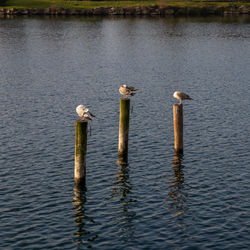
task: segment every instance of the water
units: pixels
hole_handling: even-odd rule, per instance
[[[250,166],[249,115],[250,106],[249,91],[250,21],[243,18],[169,19],[147,18],[92,18],[88,19],[72,18],[16,18],[0,20],[0,142],[0,222],[0,249],[85,249],[91,247],[95,249],[245,249],[249,247],[250,210],[249,190]],[[87,192],[74,189],[73,181],[74,159],[74,130],[76,117],[75,108],[80,103],[87,105],[97,118],[92,122],[92,134],[88,139],[87,172]],[[124,83],[136,86],[140,91],[130,100],[133,107],[130,124],[129,161],[128,166],[117,166],[119,103],[119,86]],[[172,105],[177,102],[171,96],[176,89],[189,94],[194,100],[184,102],[184,157],[174,155],[173,142]]]

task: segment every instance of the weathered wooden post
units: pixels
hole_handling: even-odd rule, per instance
[[[181,104],[174,104],[173,107],[173,111],[174,129],[175,146],[175,151],[178,153],[183,153],[183,105]]]
[[[119,138],[118,153],[119,157],[121,157],[125,159],[127,158],[128,150],[128,145],[129,129],[129,125],[130,107],[130,99],[128,98],[121,98],[120,101],[120,110],[119,129]]]
[[[85,186],[86,184],[86,163],[87,143],[87,132],[88,122],[83,120],[76,120],[75,127],[75,165],[74,176],[75,184],[78,185]]]

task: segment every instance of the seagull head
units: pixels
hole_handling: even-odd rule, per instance
[[[88,112],[88,108],[87,108],[83,105],[78,105],[76,109],[77,114],[79,112],[84,112],[84,113]]]
[[[175,91],[173,95],[173,97],[178,99],[178,95],[180,92],[179,91]]]
[[[79,106],[77,108],[81,109],[85,109],[85,106],[83,105],[77,105]]]

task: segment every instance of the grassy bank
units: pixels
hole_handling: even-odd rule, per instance
[[[157,1],[156,0],[136,1],[81,1],[59,0],[8,0],[6,7],[9,8],[46,8],[53,7],[75,9],[91,8],[104,7],[128,7],[145,6],[156,5]]]
[[[174,0],[161,0],[123,1],[81,1],[59,0],[8,0],[7,5],[3,8],[23,8],[27,9],[34,8],[48,8],[53,7],[69,9],[83,9],[103,7],[118,7],[122,8],[126,7],[149,6],[159,5],[165,6],[188,7],[203,7],[212,6],[218,7],[239,6],[250,6],[250,0],[246,1],[209,0]]]

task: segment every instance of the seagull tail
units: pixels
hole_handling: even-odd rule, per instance
[[[194,100],[188,95],[186,95],[184,99],[189,100]]]
[[[131,92],[130,95],[133,96],[137,93],[135,93]]]
[[[90,112],[88,113],[93,117],[95,117],[95,115]]]

